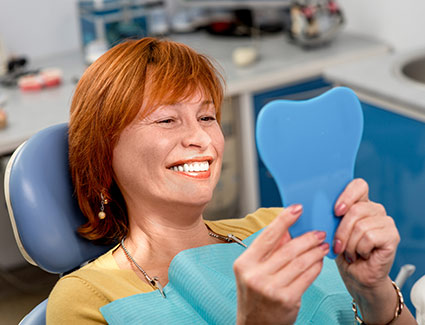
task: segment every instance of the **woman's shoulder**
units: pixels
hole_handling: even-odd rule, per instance
[[[245,216],[244,218],[227,219],[212,221],[206,221],[206,224],[214,231],[220,234],[225,235],[231,233],[239,238],[244,239],[256,232],[267,226],[278,215],[282,212],[283,208],[260,208],[254,212]]]
[[[132,270],[123,270],[118,267],[112,254],[115,248],[79,269],[59,279],[49,296],[47,310],[47,322],[54,324],[59,323],[64,324],[73,323],[92,324],[105,323],[101,314],[99,308],[115,300],[142,292],[147,292],[152,290],[148,285],[142,282]]]
[[[86,324],[100,324],[105,322],[99,311],[99,308],[109,303],[108,299],[100,292],[88,281],[77,276],[71,275],[62,278],[58,281],[49,296],[46,315],[46,324],[73,324],[77,323]]]

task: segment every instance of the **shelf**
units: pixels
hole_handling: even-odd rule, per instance
[[[228,0],[180,0],[180,6],[200,7],[219,8],[250,7],[286,7],[290,5],[291,1],[289,0],[232,0],[234,1]]]

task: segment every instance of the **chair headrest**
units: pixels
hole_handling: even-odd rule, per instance
[[[95,245],[91,242],[79,236],[77,232],[78,227],[87,221],[80,210],[76,199],[73,195],[73,187],[69,172],[68,153],[68,127],[66,123],[47,128],[37,133],[15,151],[6,168],[5,183],[6,202],[17,242],[21,252],[28,261],[51,273],[64,273],[79,267],[83,263],[97,257],[108,250],[110,246]]]

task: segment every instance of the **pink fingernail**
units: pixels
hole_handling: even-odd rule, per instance
[[[346,205],[345,203],[341,203],[336,206],[336,214],[337,216],[341,216],[345,213]]]
[[[295,204],[289,207],[290,211],[293,215],[297,215],[297,214],[301,213],[302,209],[302,205],[300,204]]]
[[[325,242],[319,245],[319,247],[325,251],[329,250],[329,244]]]
[[[341,240],[337,239],[334,239],[333,246],[333,247],[335,254],[340,254],[342,251],[342,244]]]
[[[322,231],[315,231],[314,233],[316,236],[318,240],[323,241],[326,237],[326,232]]]

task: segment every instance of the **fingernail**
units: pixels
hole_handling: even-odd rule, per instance
[[[315,231],[314,233],[317,238],[319,241],[323,241],[326,237],[326,232],[322,231]]]
[[[300,204],[294,204],[289,207],[290,211],[293,215],[299,214],[302,210],[302,205]]]
[[[329,244],[325,242],[319,245],[319,246],[322,250],[326,251],[329,250]]]
[[[335,254],[340,254],[342,251],[342,242],[338,239],[334,239],[333,246],[333,247]]]
[[[344,203],[339,203],[336,207],[335,211],[337,216],[343,216],[341,215],[345,214],[346,204]]]
[[[349,253],[345,252],[344,254],[346,261],[350,264],[351,264],[355,261],[353,257]]]

